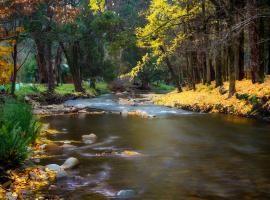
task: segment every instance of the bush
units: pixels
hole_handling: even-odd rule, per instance
[[[28,104],[18,102],[12,99],[5,99],[0,108],[0,168],[7,170],[15,167],[23,163],[28,157],[30,153],[30,149],[29,147],[36,139],[38,135],[40,127],[37,121],[33,117],[31,108]]]

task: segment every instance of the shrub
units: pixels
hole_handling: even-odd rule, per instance
[[[13,168],[21,164],[26,160],[30,153],[30,146],[36,139],[38,135],[40,127],[37,121],[33,117],[31,108],[28,104],[18,102],[12,99],[5,99],[3,104],[1,104],[0,109],[0,167],[5,170]]]

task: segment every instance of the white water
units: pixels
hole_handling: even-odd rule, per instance
[[[65,106],[72,106],[78,108],[88,108],[101,110],[106,111],[120,112],[141,111],[153,116],[172,115],[179,115],[194,114],[194,113],[187,111],[186,111],[179,109],[170,108],[162,106],[152,105],[154,104],[138,105],[128,105],[120,104],[115,101],[114,102],[115,96],[109,94],[105,94],[107,95],[101,95],[100,97],[89,99],[84,99],[70,100],[65,102]]]

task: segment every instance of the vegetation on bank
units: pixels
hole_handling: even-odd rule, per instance
[[[24,103],[19,102],[13,99],[5,98],[6,99],[1,99],[2,103],[0,105],[0,167],[1,171],[3,171],[17,167],[21,165],[29,156],[31,152],[31,146],[36,140],[38,136],[39,132],[40,125],[32,115],[31,106]]]
[[[267,76],[264,83],[260,84],[252,84],[250,80],[236,81],[236,95],[230,98],[228,96],[229,83],[225,82],[223,87],[215,87],[215,82],[212,82],[211,85],[204,85],[202,84],[196,85],[196,90],[192,90],[185,88],[183,92],[180,93],[176,91],[174,91],[165,95],[162,95],[155,99],[156,104],[185,109],[194,111],[231,114],[236,115],[242,116],[263,117],[270,117],[270,76]]]
[[[84,93],[76,92],[73,84],[62,84],[56,87],[55,91],[55,95],[63,96],[68,95],[79,96],[81,95],[94,96],[101,94],[108,93],[109,91],[107,87],[107,83],[103,82],[100,82],[96,84],[96,88],[95,89],[90,87],[89,84],[85,83],[83,85],[85,91]],[[24,100],[24,97],[28,95],[39,95],[45,93],[46,93],[46,85],[42,84],[21,84],[17,90],[15,92],[15,96],[16,96],[18,100]],[[6,85],[6,90],[10,90],[10,85],[8,85],[7,87]]]
[[[0,199],[24,199],[23,194],[22,193],[28,190],[31,190],[31,194],[45,186],[51,181],[55,180],[55,173],[48,171],[43,171],[45,170],[35,165],[30,160],[40,146],[43,142],[43,136],[40,138],[42,130],[41,129],[41,124],[33,117],[31,106],[14,99],[5,97],[7,98],[0,98]]]

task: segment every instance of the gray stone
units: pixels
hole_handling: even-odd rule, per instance
[[[62,170],[61,168],[62,167],[56,164],[50,164],[46,166],[45,169],[47,169],[51,171],[58,172]]]
[[[78,164],[79,166],[79,160],[77,158],[71,157],[72,158],[68,158],[61,167],[63,169],[71,169],[77,166]]]
[[[83,134],[82,139],[85,144],[91,144],[95,142],[96,142],[97,138],[98,137],[94,134],[92,133],[88,135],[84,135]]]
[[[61,170],[57,172],[56,177],[58,180],[61,179],[63,179],[67,177],[68,175],[68,174],[65,170]]]

